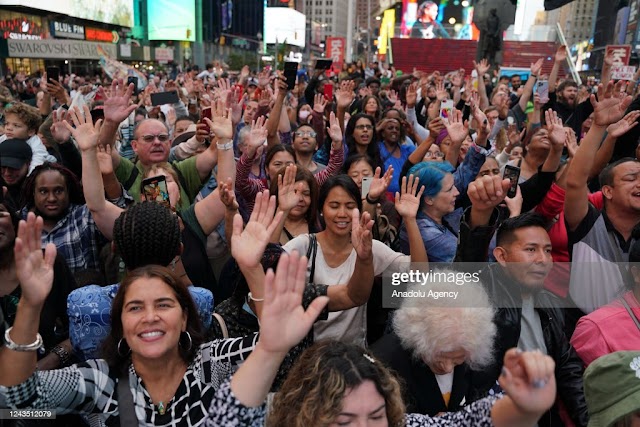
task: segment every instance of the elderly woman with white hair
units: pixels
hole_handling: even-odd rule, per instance
[[[409,413],[419,413],[433,416],[442,412],[458,411],[466,405],[485,396],[495,383],[482,374],[482,369],[490,364],[493,358],[493,344],[497,329],[493,323],[494,311],[483,285],[467,275],[462,281],[462,273],[446,270],[438,270],[440,280],[423,285],[415,284],[409,286],[409,290],[421,290],[420,297],[405,298],[394,316],[392,333],[386,335],[373,345],[371,351],[388,367],[395,371],[404,382],[404,397]],[[448,297],[434,298],[437,293]]]

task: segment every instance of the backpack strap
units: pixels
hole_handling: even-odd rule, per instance
[[[134,426],[139,424],[135,412],[133,398],[129,384],[129,369],[127,368],[119,377],[117,386],[118,394],[118,408],[120,423],[121,426]]]
[[[129,191],[133,185],[137,178],[139,174],[139,170],[135,164],[134,163],[134,167],[130,175],[126,181],[123,185],[123,186],[126,191]]]
[[[637,327],[640,332],[640,321],[636,316],[629,305],[624,296],[620,298],[620,299],[623,305]]]
[[[171,164],[171,166],[176,173],[178,177],[181,189],[183,189],[187,194],[187,183],[185,178],[181,171],[173,164]]]
[[[309,279],[309,283],[314,283],[315,264],[317,251],[317,237],[315,233],[311,233],[313,234],[309,234],[309,245],[307,255],[308,260],[311,260],[311,267]]]

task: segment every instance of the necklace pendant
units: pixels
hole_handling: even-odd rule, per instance
[[[159,414],[160,415],[164,415],[166,410],[164,403],[165,402],[160,401],[157,406],[157,410]]]

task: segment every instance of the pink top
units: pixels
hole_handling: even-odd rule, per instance
[[[570,342],[574,347],[586,366],[598,358],[607,354],[619,351],[635,351],[640,350],[640,331],[619,299],[581,318],[578,323]],[[636,299],[632,291],[628,291],[624,297],[634,313],[640,320],[640,304]]]

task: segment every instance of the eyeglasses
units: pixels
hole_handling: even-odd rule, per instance
[[[145,143],[152,143],[156,138],[162,143],[169,141],[170,138],[168,134],[160,134],[156,135],[143,135],[139,138],[138,139],[143,141]]]
[[[295,134],[296,136],[301,137],[309,136],[310,137],[315,138],[317,135],[315,131],[309,130],[311,131],[296,131]]]
[[[444,158],[444,153],[442,152],[432,152],[428,151],[425,155],[425,158],[433,158],[440,159]]]
[[[371,125],[357,125],[356,124],[355,129],[360,130],[372,130],[373,128],[373,126]]]

